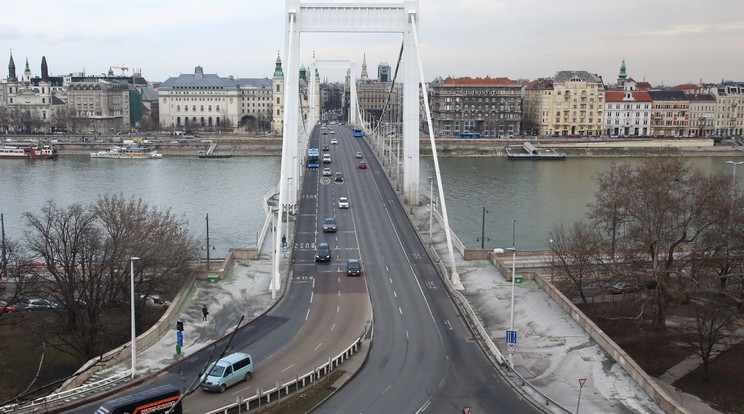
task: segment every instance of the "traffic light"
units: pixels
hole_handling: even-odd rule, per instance
[[[183,325],[183,321],[179,321],[181,320],[177,321],[177,330],[179,331],[183,331],[184,329]]]

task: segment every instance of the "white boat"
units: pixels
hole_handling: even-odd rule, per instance
[[[151,150],[149,148],[135,147],[114,147],[108,150],[90,153],[91,158],[102,158],[125,159],[158,159],[162,158],[162,154]]]

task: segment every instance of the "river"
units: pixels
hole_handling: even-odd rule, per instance
[[[262,196],[279,182],[280,158],[275,156],[236,157],[208,160],[189,157],[166,157],[160,160],[111,160],[77,156],[48,160],[0,160],[0,181],[4,190],[0,202],[0,213],[4,213],[6,238],[22,240],[24,230],[23,217],[24,212],[39,213],[43,205],[50,200],[62,207],[75,202],[88,203],[107,193],[138,197],[162,209],[170,208],[174,213],[185,218],[195,236],[206,241],[206,215],[209,214],[209,232],[212,257],[224,257],[230,247],[254,246],[264,220]],[[638,162],[641,158],[571,158],[564,161],[509,161],[506,157],[484,158],[451,158],[440,159],[447,205],[452,229],[468,248],[479,248],[482,227],[485,235],[484,248],[508,247],[512,246],[512,220],[516,220],[514,243],[517,250],[546,250],[549,230],[558,224],[568,224],[583,218],[597,188],[594,177],[599,172],[607,170],[612,162]],[[731,165],[725,165],[726,157],[690,157],[692,165],[707,172],[724,171],[731,174]],[[429,190],[429,177],[434,175],[432,158],[421,158],[421,186]],[[488,210],[483,221],[483,206]]]

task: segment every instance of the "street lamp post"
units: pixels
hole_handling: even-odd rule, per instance
[[[432,224],[433,206],[433,202],[434,198],[433,193],[433,177],[427,177],[430,181],[430,190],[429,197],[430,195],[429,212],[429,238],[430,246],[433,242],[432,237]]]
[[[512,247],[505,250],[512,251],[513,255],[512,260],[511,293],[510,318],[510,330],[514,332],[514,311],[515,289],[515,268],[516,260],[515,237],[515,228],[516,220],[513,220],[513,236]],[[513,368],[513,354],[511,351],[509,354],[510,364]]]
[[[134,278],[134,261],[139,260],[139,257],[131,257],[130,260],[130,303],[131,325],[131,378],[135,378],[136,370],[136,340],[135,317],[135,301]]]
[[[731,198],[733,203],[735,193],[735,189],[736,167],[738,165],[744,164],[744,161],[737,162],[733,161],[727,161],[724,163],[733,165],[732,183],[731,188]]]
[[[271,220],[272,236],[272,261],[271,284],[272,299],[276,299],[276,293],[277,289],[276,282],[277,280],[276,275],[278,272],[278,268],[279,258],[278,260],[277,238],[276,234],[278,230],[276,227],[275,220],[276,214],[279,210],[279,207],[273,207],[271,212],[272,216]]]

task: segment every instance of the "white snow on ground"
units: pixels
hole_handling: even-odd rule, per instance
[[[603,352],[601,348],[532,280],[515,285],[514,326],[518,336],[514,357],[514,365],[522,376],[548,396],[573,412],[578,402],[579,379],[587,379],[581,395],[580,412],[592,413],[664,413],[624,370]],[[458,270],[466,290],[462,292],[476,309],[493,340],[506,356],[505,332],[510,326],[511,284],[488,261],[458,261]]]

